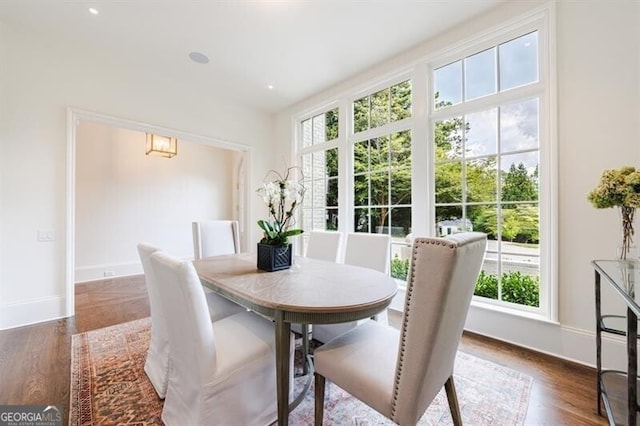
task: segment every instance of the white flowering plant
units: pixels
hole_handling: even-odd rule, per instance
[[[264,184],[256,191],[270,211],[270,220],[259,220],[257,223],[264,233],[260,243],[275,246],[286,246],[289,242],[289,237],[298,235],[303,233],[303,230],[298,228],[291,228],[296,224],[294,213],[303,200],[306,189],[301,181],[303,177],[299,167],[288,167],[283,176],[272,169],[266,176],[275,175],[275,179]],[[299,179],[293,180],[291,174],[296,171],[300,173]]]

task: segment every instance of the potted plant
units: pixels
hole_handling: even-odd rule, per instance
[[[604,208],[619,207],[622,221],[622,244],[619,254],[620,259],[625,259],[630,250],[633,234],[634,236],[633,222],[636,208],[640,207],[640,171],[633,167],[627,166],[619,169],[605,170],[602,175],[598,186],[588,194],[587,199],[597,208]]]
[[[274,179],[262,185],[257,192],[269,210],[269,220],[259,220],[257,224],[263,232],[263,237],[257,245],[257,266],[259,270],[274,271],[290,268],[292,260],[292,250],[289,238],[303,233],[303,229],[293,228],[296,223],[294,213],[303,200],[306,189],[301,181],[302,173],[300,172],[300,179],[294,180],[291,175],[293,171],[300,170],[296,167],[289,167],[283,175],[273,170],[269,172],[265,178],[274,175]]]

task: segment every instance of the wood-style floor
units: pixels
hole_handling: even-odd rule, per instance
[[[64,424],[68,424],[70,375],[70,357],[71,335],[149,316],[149,307],[143,275],[81,284],[76,285],[76,317],[8,330],[0,331],[0,405],[62,405],[64,409]],[[595,370],[576,364],[469,333],[464,334],[460,349],[476,356],[504,365],[532,376],[534,380],[526,421],[526,425],[606,425],[606,419],[597,415],[595,383]],[[398,323],[399,317],[390,312],[390,322]]]

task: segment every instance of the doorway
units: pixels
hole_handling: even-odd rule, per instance
[[[247,197],[244,183],[249,181],[247,164],[250,158],[250,147],[156,126],[73,109],[68,109],[67,222],[67,250],[66,281],[67,315],[72,316],[75,311],[74,283],[142,273],[135,246],[141,241],[151,242],[182,258],[192,258],[191,221],[207,219],[234,219],[241,222],[241,230],[245,229]],[[172,158],[145,156],[145,133],[151,133],[178,138],[178,154]]]

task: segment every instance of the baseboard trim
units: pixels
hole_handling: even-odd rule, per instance
[[[107,264],[84,266],[75,268],[75,283],[101,280],[108,278],[124,277],[127,276],[141,274],[143,273],[142,267],[140,262],[131,262],[127,263]]]
[[[2,310],[4,314],[2,317],[2,324],[0,324],[0,330],[2,330],[44,322],[67,317],[66,312],[66,298],[63,296],[46,297],[2,305]]]
[[[493,311],[472,306],[468,315],[465,329],[471,332],[516,345],[525,348],[594,368],[596,364],[596,340],[595,331],[585,330],[550,322],[546,322],[497,311]],[[603,368],[626,370],[626,339],[618,336],[603,333],[602,340]]]

